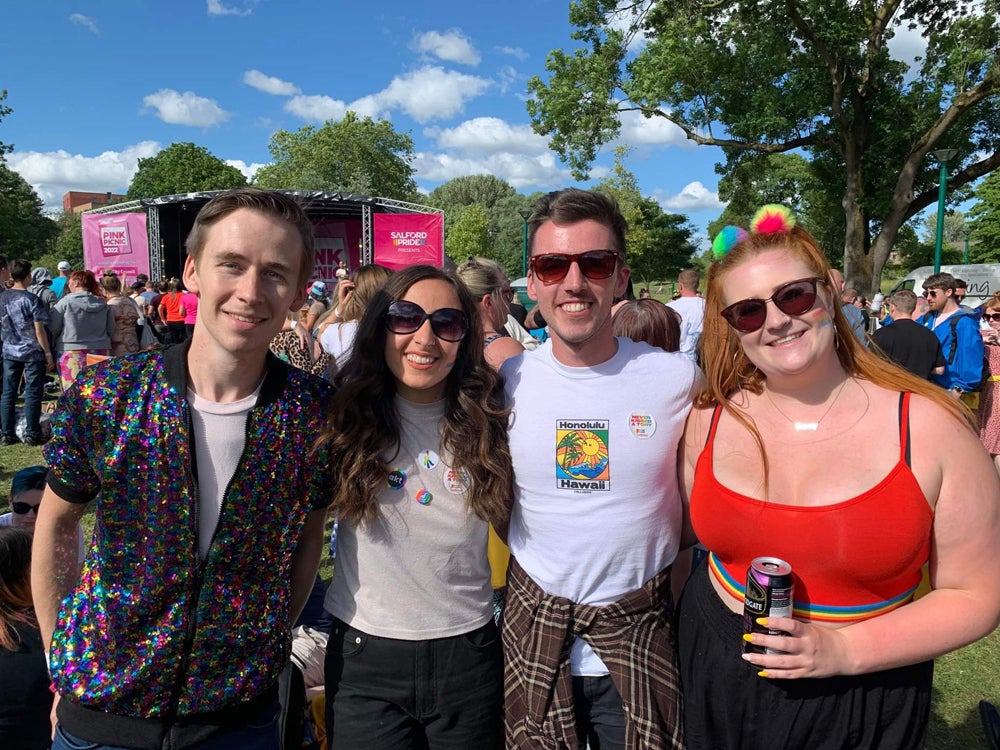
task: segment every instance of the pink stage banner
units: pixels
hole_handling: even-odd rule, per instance
[[[107,215],[95,215],[85,214],[81,216],[85,267],[99,276],[103,270],[112,269],[122,278],[125,284],[131,283],[139,273],[150,274],[148,240],[145,213],[123,213]]]
[[[426,264],[441,267],[443,263],[443,214],[375,214],[373,218],[374,226],[374,262],[395,270],[418,264]]]
[[[360,263],[360,247],[362,235],[361,220],[337,221],[321,219],[313,221],[316,258],[312,281],[319,280],[333,284],[336,280],[335,272],[341,259],[345,262],[349,271],[356,269]]]

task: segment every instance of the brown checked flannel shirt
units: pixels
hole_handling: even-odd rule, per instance
[[[512,558],[510,566],[503,629],[505,661],[505,700],[506,742],[508,748],[539,750],[574,750],[578,747],[573,708],[570,653],[575,637],[582,637],[604,662],[622,698],[626,721],[626,747],[630,750],[678,750],[684,747],[680,688],[671,623],[672,612],[669,567],[617,602],[600,607],[576,604],[564,598],[547,595]]]

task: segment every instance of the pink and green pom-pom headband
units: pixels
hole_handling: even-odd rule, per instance
[[[760,208],[755,214],[750,225],[750,231],[755,234],[770,234],[788,232],[795,226],[795,219],[790,208],[779,204],[769,204]],[[730,225],[723,228],[715,238],[712,244],[712,253],[716,261],[724,257],[738,244],[746,239],[750,235],[740,227]]]

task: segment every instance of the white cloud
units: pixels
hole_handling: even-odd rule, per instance
[[[725,205],[718,199],[718,193],[709,190],[701,182],[695,181],[685,186],[678,194],[664,198],[658,198],[661,206],[665,209],[673,211],[693,211],[716,210],[722,209]]]
[[[490,174],[505,180],[517,190],[528,191],[561,187],[573,181],[568,171],[559,167],[553,155],[549,153],[533,156],[505,153],[494,154],[479,158],[456,156],[444,153],[422,153],[416,153],[413,163],[417,179],[435,183],[443,182],[461,176],[480,174]]]
[[[438,146],[445,149],[457,149],[468,154],[488,154],[500,152],[515,154],[542,154],[548,151],[547,140],[533,131],[529,125],[512,125],[500,119],[492,117],[480,117],[465,121],[454,128],[444,129],[431,128],[424,131],[426,136],[435,138]]]
[[[523,49],[518,47],[502,46],[498,46],[494,48],[502,54],[513,56],[520,61],[525,61],[529,56],[528,52]]]
[[[437,119],[448,119],[462,112],[466,101],[480,95],[493,84],[485,79],[443,69],[436,66],[428,66],[393,79],[387,87],[379,92],[362,97],[348,104],[324,95],[295,95],[283,108],[309,122],[324,122],[329,119],[340,120],[347,111],[353,111],[362,117],[387,118],[393,110],[400,110],[421,124]]]
[[[474,66],[479,64],[481,57],[469,39],[459,29],[453,29],[443,33],[432,31],[421,34],[414,40],[412,48],[422,54],[430,54],[442,60]]]
[[[99,30],[94,20],[80,13],[74,13],[69,16],[69,21],[72,23],[83,27],[95,34],[100,34]]]
[[[252,180],[258,170],[267,165],[260,163],[256,163],[247,164],[241,160],[234,160],[230,159],[225,161],[226,164],[234,167],[240,171],[248,180]]]
[[[285,111],[295,115],[308,122],[324,123],[328,120],[339,120],[343,118],[347,110],[345,103],[327,96],[315,95],[299,95],[290,99],[284,106]]]
[[[681,128],[663,117],[655,116],[647,118],[637,111],[627,111],[622,113],[620,118],[621,130],[618,140],[622,145],[668,145],[692,147],[696,145],[688,139]]]
[[[224,6],[221,0],[207,0],[207,12],[209,16],[224,16],[228,15],[243,16],[251,15],[253,11],[250,8],[242,9]]]
[[[269,76],[255,69],[245,72],[243,79],[244,83],[262,92],[274,95],[285,96],[290,96],[300,94],[300,89],[293,84],[273,76]]]
[[[361,117],[370,117],[375,120],[381,117],[385,119],[389,119],[389,111],[380,103],[378,95],[369,95],[354,101],[347,105],[346,109],[354,112]]]
[[[502,66],[498,72],[497,76],[499,89],[501,94],[506,94],[511,87],[519,82],[522,78],[513,66]]]
[[[7,156],[9,166],[33,186],[48,209],[61,209],[63,193],[71,190],[124,193],[136,172],[138,159],[152,157],[163,148],[156,141],[144,141],[127,147],[120,152],[108,151],[92,157],[79,154],[71,154],[63,150],[51,152],[14,152]]]
[[[143,104],[157,110],[157,116],[166,123],[187,125],[197,127],[211,127],[229,119],[230,114],[219,107],[214,100],[198,96],[191,91],[180,93],[171,89],[162,89],[143,98]]]
[[[399,109],[421,124],[436,119],[448,119],[462,113],[466,101],[485,92],[491,84],[489,80],[452,71],[448,71],[436,66],[429,66],[395,78],[384,90],[373,96],[385,109]]]

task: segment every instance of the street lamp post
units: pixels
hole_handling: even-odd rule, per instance
[[[528,259],[528,220],[531,215],[531,211],[523,209],[519,211],[519,213],[523,220],[523,238],[522,261],[522,277],[526,277],[527,273]]]
[[[932,152],[933,156],[938,162],[940,166],[939,175],[939,184],[938,207],[935,240],[934,273],[940,273],[944,225],[944,213],[947,184],[947,162],[959,154],[957,149],[941,149]]]

